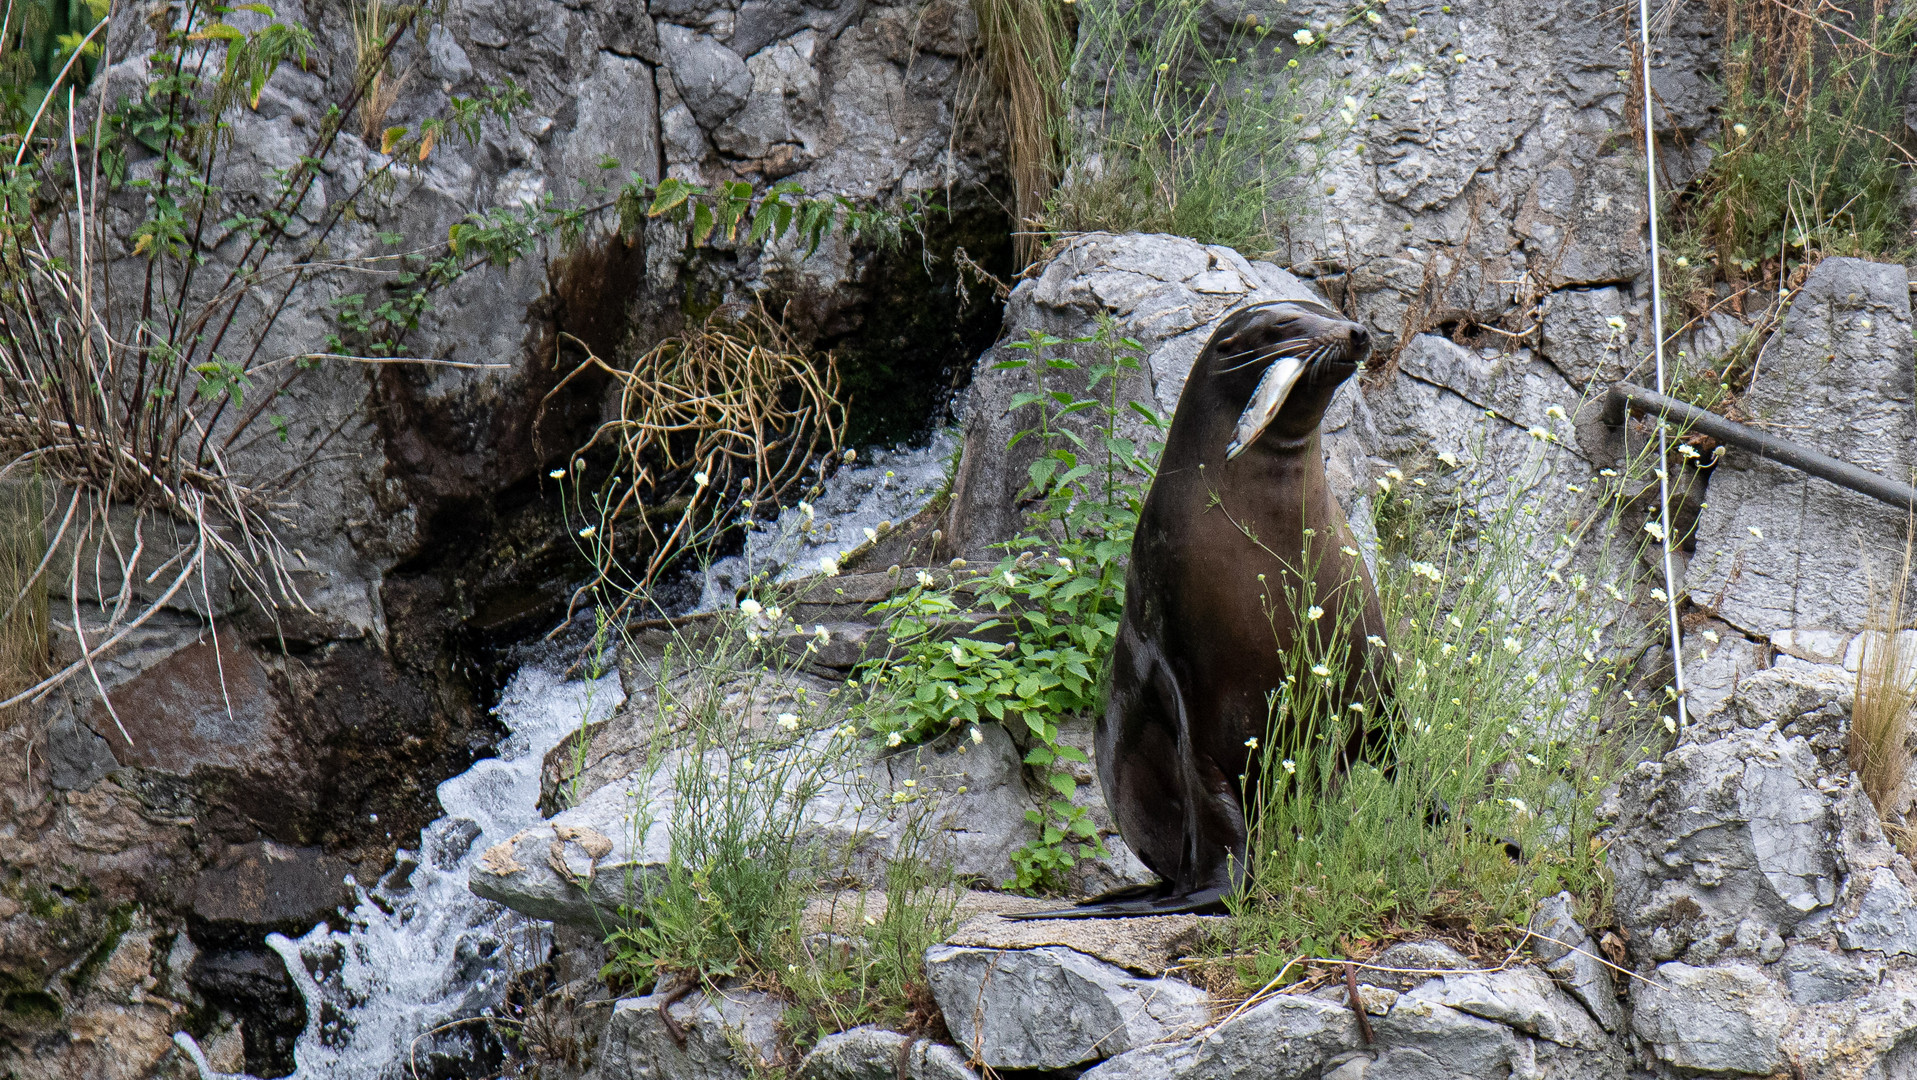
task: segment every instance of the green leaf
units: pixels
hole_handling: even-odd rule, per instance
[[[1048,778],[1048,784],[1066,798],[1071,798],[1077,792],[1077,783],[1070,774],[1054,772]]]

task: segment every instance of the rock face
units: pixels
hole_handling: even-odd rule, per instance
[[[966,1065],[964,1057],[951,1047],[876,1028],[864,1027],[829,1036],[821,1040],[802,1062],[796,1080],[894,1080],[902,1076],[909,1080],[976,1080],[977,1074]]]
[[[1905,513],[1862,495],[1733,448],[1711,476],[1708,507],[1698,521],[1698,552],[1685,582],[1694,599],[1754,638],[1788,630],[1856,633],[1876,606],[1882,608],[1902,568]],[[1905,267],[1832,257],[1818,264],[1804,283],[1739,407],[1782,437],[1896,480],[1908,481],[1917,461],[1917,376],[1913,376],[1910,293]]]
[[[1754,674],[1684,733],[1676,749],[1627,778],[1616,801],[1618,827],[1612,851],[1617,911],[1628,932],[1637,977],[1629,980],[1630,1030],[1647,1046],[1656,1075],[1767,1075],[1795,1070],[1818,1079],[1893,1076],[1904,1067],[1917,999],[1917,911],[1910,863],[1890,847],[1845,758],[1849,682],[1839,666],[1797,662]]]
[[[142,904],[171,932],[197,907],[211,947],[257,951],[260,934],[331,909],[350,865],[367,881],[435,815],[434,785],[468,765],[496,735],[485,710],[498,677],[490,650],[552,625],[577,577],[576,552],[542,474],[600,422],[602,386],[582,383],[545,400],[572,362],[555,350],[562,330],[608,358],[676,330],[684,296],[719,299],[769,287],[792,299],[795,328],[847,358],[907,352],[886,374],[915,384],[889,396],[858,385],[859,398],[908,402],[866,427],[889,438],[921,425],[944,390],[940,366],[974,355],[996,313],[983,302],[960,317],[953,281],[924,269],[959,243],[1001,275],[1010,252],[1001,214],[978,195],[997,169],[987,137],[956,123],[959,68],[975,48],[976,30],[963,4],[570,3],[477,0],[435,13],[397,45],[384,124],[411,126],[513,81],[530,99],[512,117],[484,116],[475,146],[448,134],[422,162],[400,162],[387,198],[363,197],[325,243],[327,259],[442,249],[450,227],[472,213],[552,199],[563,205],[594,197],[592,185],[671,175],[693,182],[794,180],[809,192],[885,202],[954,185],[957,214],[934,225],[926,250],[887,256],[836,239],[818,250],[726,246],[689,257],[671,227],[627,243],[598,221],[576,247],[552,242],[506,269],[484,268],[437,295],[407,342],[411,353],[478,367],[320,363],[275,400],[287,431],[234,450],[239,472],[275,477],[318,455],[281,510],[297,520],[295,582],[310,607],[271,623],[249,608],[224,567],[189,586],[98,669],[115,709],[100,707],[89,679],[40,722],[25,775],[0,778],[0,851],[11,896],[82,895],[58,934],[26,903],[0,904],[0,983],[37,996],[46,980],[101,945],[111,911]],[[275,4],[278,17],[315,32],[312,62],[281,66],[252,107],[237,109],[215,182],[248,214],[304,149],[357,70],[349,12],[335,3]],[[381,280],[350,273],[317,275],[294,297],[259,355],[304,356],[341,329],[336,301],[366,293],[368,310],[386,298]],[[390,161],[355,114],[287,231],[308,237],[363,176]],[[142,92],[159,20],[114,19],[96,85],[112,100]],[[0,1020],[0,1073],[84,1075],[50,1043],[16,1042],[11,1020]],[[258,846],[296,851],[320,877],[289,886],[281,862],[229,853]],[[181,548],[181,534],[149,520],[139,538],[153,567]],[[56,574],[54,606],[91,605],[120,586],[110,574],[66,597]],[[127,188],[112,212],[128,228],[146,214],[144,194]],[[277,1050],[245,1063],[256,1074],[292,1067]],[[108,523],[123,551],[135,547],[130,515]],[[135,147],[129,179],[150,175],[158,158]],[[911,312],[871,301],[877,294],[913,296]],[[217,282],[229,250],[220,247],[205,278]]]

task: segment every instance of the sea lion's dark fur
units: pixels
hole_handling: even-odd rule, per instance
[[[1373,726],[1355,734],[1342,755],[1347,765],[1380,730],[1382,698],[1387,697],[1384,650],[1366,640],[1386,637],[1384,618],[1369,576],[1338,504],[1328,490],[1318,427],[1337,387],[1355,371],[1369,349],[1364,330],[1318,304],[1285,302],[1242,309],[1225,319],[1191,369],[1167,436],[1165,451],[1136,528],[1106,710],[1096,730],[1097,763],[1107,802],[1128,845],[1164,881],[1115,893],[1066,911],[1037,913],[1039,917],[1089,917],[1217,910],[1244,872],[1247,829],[1241,791],[1257,789],[1259,757],[1246,742],[1268,738],[1268,694],[1285,680],[1285,656],[1299,631],[1284,590],[1306,565],[1315,568],[1317,603],[1334,612],[1343,589],[1362,588],[1362,615],[1349,627],[1351,668],[1343,674],[1346,698],[1367,702]],[[1234,459],[1225,458],[1236,424],[1266,369],[1280,353],[1313,358],[1269,426]],[[1311,624],[1318,633],[1329,631],[1330,618]]]

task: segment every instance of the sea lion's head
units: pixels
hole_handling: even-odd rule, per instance
[[[1317,428],[1338,386],[1355,372],[1371,350],[1366,329],[1317,302],[1288,300],[1254,305],[1235,312],[1222,321],[1190,377],[1207,380],[1211,394],[1242,408],[1225,451],[1227,460],[1234,458],[1267,433],[1288,442],[1306,438]]]

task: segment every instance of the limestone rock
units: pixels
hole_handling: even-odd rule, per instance
[[[1117,1056],[1082,1074],[1081,1080],[1298,1080],[1315,1075],[1320,1065],[1333,1055],[1359,1044],[1357,1021],[1347,1006],[1299,996],[1280,995],[1230,1017],[1197,1038],[1148,1046]]]
[[[658,29],[661,53],[681,98],[701,125],[708,131],[715,129],[743,107],[754,89],[754,78],[743,59],[710,36],[673,23],[660,23]]]
[[[1810,946],[1797,945],[1787,949],[1781,959],[1782,977],[1792,1001],[1799,1006],[1841,1002],[1853,997],[1875,984],[1882,971],[1882,965],[1867,958],[1844,957]]]
[[[1205,992],[1173,978],[1145,979],[1069,948],[997,949],[940,945],[926,952],[926,975],[953,1037],[967,1053],[991,1068],[1062,1068],[1115,1055],[1171,1037],[1196,1031],[1209,1020]]]
[[[1515,967],[1490,973],[1462,972],[1432,978],[1399,999],[1393,1012],[1415,1002],[1432,1002],[1482,1019],[1490,1020],[1566,1047],[1601,1051],[1615,1046],[1582,1005],[1558,988],[1545,973],[1531,967]]]
[[[1748,639],[1728,624],[1715,621],[1707,626],[1685,630],[1683,638],[1686,704],[1688,716],[1693,720],[1707,716],[1742,687],[1744,682],[1766,669],[1765,657],[1759,644]]]
[[[1597,944],[1573,914],[1570,894],[1562,893],[1542,900],[1530,923],[1533,951],[1546,971],[1582,1003],[1606,1030],[1614,1032],[1622,1029],[1626,1020],[1617,1000],[1617,988],[1612,969],[1603,962]]]
[[[1683,963],[1665,963],[1656,968],[1654,983],[1633,986],[1633,1028],[1652,1048],[1660,1061],[1677,1068],[1702,1072],[1765,1076],[1787,1068],[1778,1038],[1788,1025],[1789,1010],[1771,982],[1756,968],[1741,964],[1700,969]]]
[[[1001,726],[981,724],[977,744],[962,732],[918,747],[871,756],[849,748],[831,732],[806,737],[781,753],[806,756],[820,772],[821,787],[805,812],[804,835],[849,858],[845,876],[874,887],[885,883],[885,865],[908,839],[910,814],[925,812],[923,856],[946,860],[958,875],[995,884],[1011,876],[1010,856],[1031,832],[1023,813],[1032,805],[1017,749]],[[595,926],[640,896],[644,875],[664,865],[670,854],[671,819],[681,797],[674,787],[679,757],[668,753],[650,767],[593,791],[580,804],[508,839],[484,854],[470,874],[473,891],[536,918]],[[710,768],[726,769],[724,752],[713,751]]]
[[[599,1071],[605,1076],[646,1080],[748,1080],[779,1062],[777,1026],[784,1010],[781,1002],[760,991],[732,990],[713,993],[698,990],[670,1006],[669,1012],[686,1034],[684,1046],[677,1042],[662,1020],[659,1007],[666,998],[661,994],[619,1000],[613,1008],[600,1051]]]
[[[1133,972],[1154,977],[1162,975],[1182,958],[1201,949],[1222,918],[1191,915],[1154,916],[1118,919],[1010,920],[987,914],[968,920],[945,939],[948,945],[1003,949],[1027,949],[1050,946],[1065,947]]]
[[[1787,739],[1769,726],[1757,731],[1744,730],[1704,743],[1682,743],[1660,762],[1643,764],[1624,780],[1612,864],[1616,878],[1616,909],[1631,932],[1632,947],[1660,961],[1679,957],[1706,963],[1737,941],[1762,942],[1789,931],[1809,915],[1836,902],[1838,885],[1837,823],[1828,798],[1819,788],[1817,761],[1803,741]]]
[[[1686,584],[1694,596],[1715,597],[1719,617],[1755,635],[1796,627],[1855,632],[1872,608],[1868,581],[1888,582],[1901,564],[1904,514],[1867,497],[1733,448],[1714,472]],[[1917,460],[1917,389],[1913,384],[1910,296],[1903,266],[1832,257],[1814,268],[1765,353],[1762,368],[1741,406],[1757,420],[1797,443],[1896,479],[1906,479]]]
[[[1844,948],[1891,954],[1917,955],[1917,899],[1890,868],[1879,868],[1870,872],[1859,890],[1857,881],[1853,880],[1852,889],[1862,893],[1855,912],[1837,919],[1837,939]]]
[[[977,1080],[978,1074],[967,1066],[963,1057],[951,1047],[873,1027],[861,1027],[822,1038],[801,1064],[795,1080],[968,1080]]]

